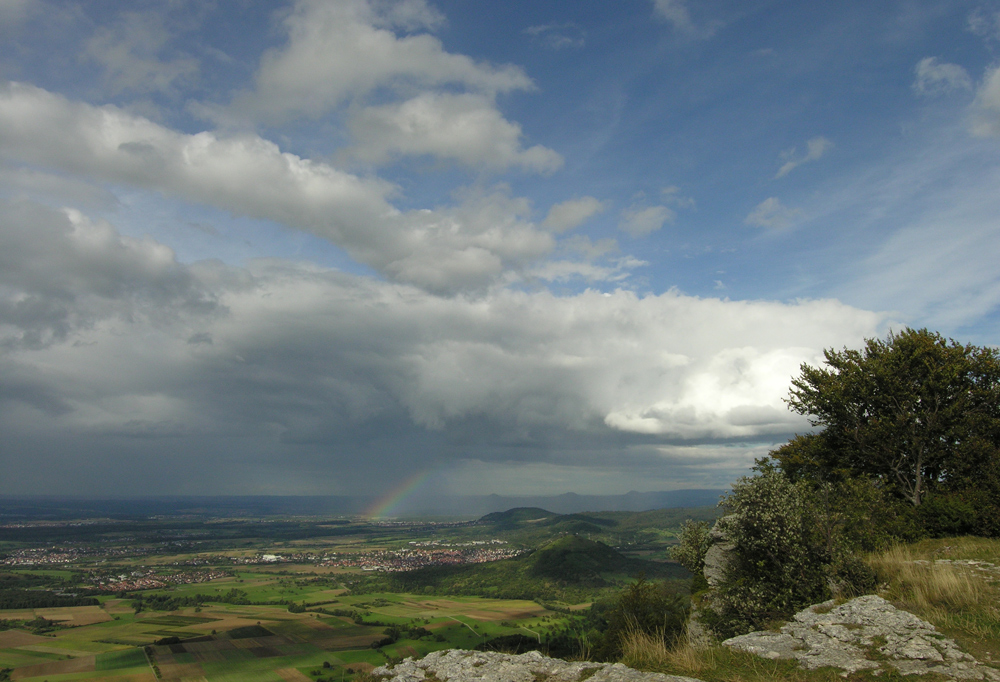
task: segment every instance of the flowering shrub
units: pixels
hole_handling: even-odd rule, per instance
[[[830,562],[816,536],[819,512],[807,483],[792,483],[782,472],[766,468],[760,476],[742,478],[734,484],[732,494],[723,502],[729,513],[719,521],[719,528],[734,547],[725,578],[713,595],[704,620],[720,638],[764,628],[768,622],[793,612],[796,607],[822,600],[827,594],[825,566]]]
[[[703,621],[721,638],[764,628],[772,621],[786,618],[800,608],[829,598],[834,594],[849,596],[871,592],[875,587],[875,575],[857,554],[882,548],[906,534],[908,519],[897,503],[869,480],[850,480],[816,485],[804,480],[795,481],[766,461],[758,463],[759,475],[740,479],[723,503],[728,514],[720,519],[718,527],[733,547],[725,577],[707,602]]]
[[[679,538],[679,544],[671,549],[671,557],[696,576],[701,575],[704,569],[704,563],[705,555],[710,545],[709,533],[710,527],[709,523],[704,521],[695,521],[688,519],[682,526]]]

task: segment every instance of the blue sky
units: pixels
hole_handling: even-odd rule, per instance
[[[477,3],[412,0],[303,0],[287,3],[1,1],[0,8],[0,418],[5,434],[1,493],[371,493],[429,471],[423,492],[587,493],[725,486],[772,446],[809,426],[781,403],[801,362],[819,363],[823,348],[851,346],[904,325],[929,327],[965,342],[997,343],[1000,240],[1000,2],[746,2],[665,0]]]

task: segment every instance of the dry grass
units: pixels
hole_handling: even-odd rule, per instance
[[[718,650],[714,648],[699,648],[692,646],[686,637],[679,638],[669,647],[662,637],[652,635],[633,629],[626,634],[622,643],[623,655],[621,661],[626,665],[639,669],[668,671],[689,676],[703,675],[708,672],[716,671],[718,667]]]
[[[717,669],[717,661],[714,649],[698,648],[693,646],[686,637],[677,641],[673,647],[668,650],[666,660],[668,664],[674,668],[688,671],[693,674],[698,674]]]
[[[895,599],[920,609],[941,608],[960,610],[975,607],[994,594],[996,590],[984,578],[965,566],[953,564],[935,564],[933,560],[923,559],[918,548],[911,546],[897,546],[880,555],[871,558],[870,563],[880,577],[888,586],[887,592]]]
[[[883,553],[867,558],[883,583],[881,594],[899,606],[927,620],[958,641],[961,646],[978,658],[993,661],[1000,659],[1000,573],[977,569],[968,565],[949,563],[935,563],[937,559],[986,561],[1000,566],[1000,541],[972,537],[925,541],[912,545],[895,547]]]
[[[696,678],[709,682],[806,682],[842,682],[834,669],[826,669],[819,671],[807,671],[800,668],[794,662],[769,660],[744,652],[733,651],[719,646],[704,648],[692,646],[685,636],[679,639],[670,647],[662,639],[633,629],[623,639],[623,656],[620,662],[638,669]],[[870,682],[869,677],[852,676],[852,680]]]
[[[622,638],[622,655],[621,662],[630,667],[645,670],[655,669],[663,666],[667,659],[669,651],[662,637],[649,634],[635,628],[630,628]]]

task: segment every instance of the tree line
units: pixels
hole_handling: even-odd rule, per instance
[[[91,597],[84,597],[69,595],[62,595],[44,590],[12,589],[0,589],[0,609],[23,609],[97,605],[101,602]]]

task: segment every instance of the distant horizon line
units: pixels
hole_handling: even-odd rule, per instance
[[[286,493],[278,494],[263,493],[245,494],[207,494],[199,493],[193,494],[183,493],[115,495],[45,494],[14,494],[0,493],[0,500],[29,500],[33,499],[64,500],[122,500],[145,499],[206,499],[289,498],[331,499],[335,498],[354,499],[378,498],[378,494],[357,495],[343,494],[331,494],[327,495]],[[506,493],[460,494],[451,494],[446,497],[465,498],[503,497],[508,498],[536,498],[576,496],[581,497],[618,497],[630,495],[642,495],[687,492],[712,492],[729,490],[727,488],[678,488],[644,491],[631,490],[623,493],[578,493],[574,491],[555,493],[516,494]]]

